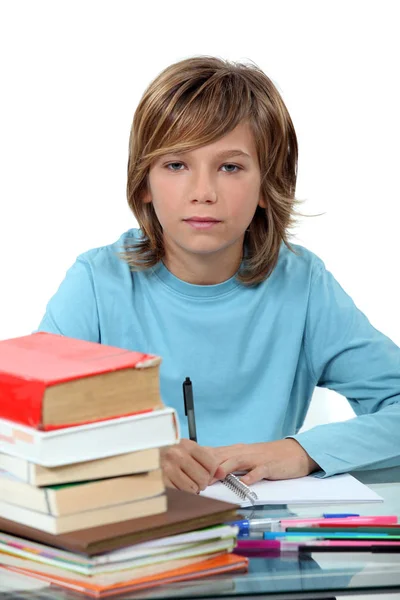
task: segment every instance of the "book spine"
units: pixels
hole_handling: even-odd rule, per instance
[[[41,429],[42,413],[42,404],[45,391],[45,385],[43,381],[23,379],[14,375],[0,372],[0,418],[25,425],[37,429]]]

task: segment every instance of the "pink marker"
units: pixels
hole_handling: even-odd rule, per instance
[[[398,523],[398,516],[369,516],[367,517],[357,517],[335,518],[323,519],[319,518],[313,519],[282,519],[275,525],[279,525],[279,528],[286,529],[286,527],[299,526],[309,526],[325,524],[329,524],[330,527],[353,524],[359,526],[365,525],[366,526],[373,524],[374,525],[392,525]]]
[[[252,557],[256,556],[258,557],[273,558],[280,557],[281,553],[281,543],[277,540],[268,540],[252,539],[248,540],[238,540],[233,553],[248,557]],[[298,554],[298,548],[296,545],[292,550],[293,554]],[[291,549],[288,549],[285,553],[289,555]]]
[[[256,550],[275,549],[279,549],[281,546],[281,542],[277,540],[250,539],[248,540],[239,539],[236,546],[234,551],[238,550]]]

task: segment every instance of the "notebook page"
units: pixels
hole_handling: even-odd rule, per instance
[[[337,504],[371,502],[380,502],[384,500],[372,490],[349,474],[342,474],[323,479],[311,475],[295,479],[274,481],[264,480],[249,487],[257,494],[258,498],[255,505],[272,504]],[[237,495],[220,482],[216,482],[200,494],[229,502],[235,502],[244,507],[252,506],[249,501],[241,502]]]

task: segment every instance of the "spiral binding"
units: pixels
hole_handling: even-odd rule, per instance
[[[249,500],[254,507],[255,502],[258,498],[257,494],[253,491],[237,477],[233,474],[229,473],[222,482],[223,484],[236,494],[243,500]]]

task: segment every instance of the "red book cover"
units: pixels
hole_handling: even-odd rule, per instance
[[[48,333],[40,332],[26,336],[0,341],[0,418],[30,426],[39,429],[41,424],[42,406],[44,394],[47,387],[72,380],[128,368],[145,368],[159,364],[162,360],[156,356]]]

